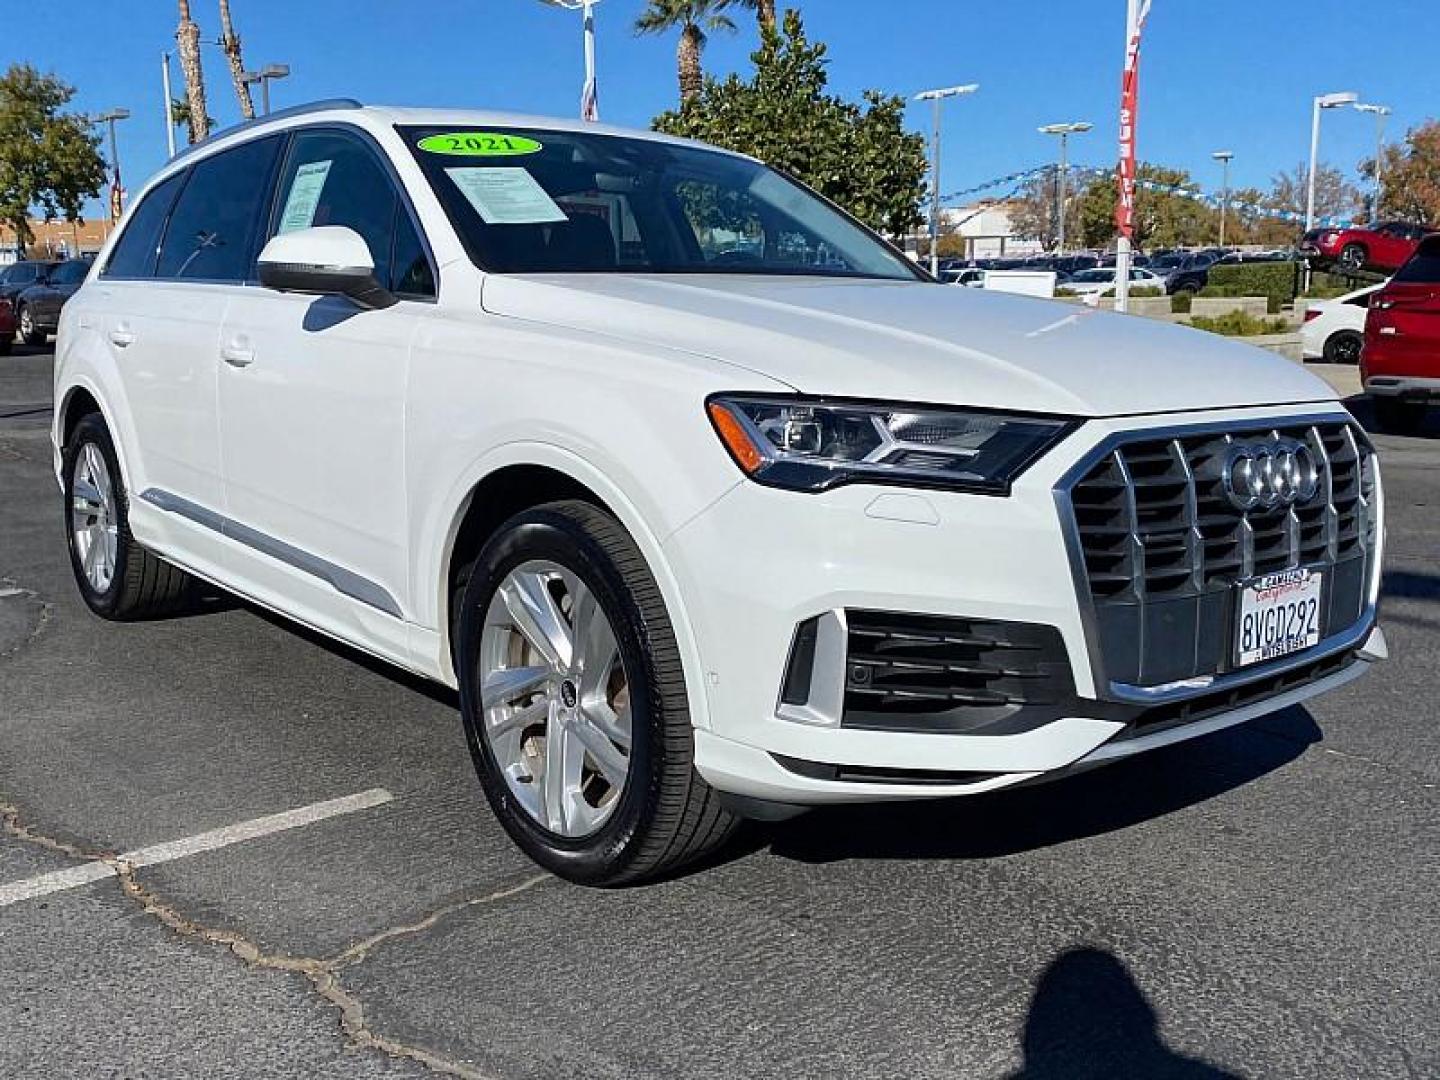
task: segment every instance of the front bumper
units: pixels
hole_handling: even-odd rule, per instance
[[[1196,682],[1147,701],[1125,700],[1099,672],[1076,571],[1054,495],[1057,483],[1110,437],[1147,428],[1147,421],[1090,420],[1021,478],[1008,498],[856,485],[810,496],[742,483],[667,540],[665,552],[681,586],[702,667],[707,714],[696,719],[696,767],[718,789],[759,799],[802,804],[954,795],[1008,786],[1089,762],[1108,760],[1232,724],[1312,696],[1354,678],[1383,650],[1383,637],[1368,640],[1373,610],[1345,636],[1268,667],[1282,672],[1329,656],[1333,664],[1299,685],[1278,684],[1262,701],[1240,697],[1187,719],[1138,728],[1135,718],[1148,709],[1200,697],[1217,686]],[[961,733],[840,726],[836,716],[844,686],[820,686],[806,709],[780,701],[797,626],[810,619],[848,610],[911,613],[1052,627],[1058,636],[1074,687],[1065,712],[1037,726]],[[1316,416],[1315,406],[1161,417],[1156,426]]]

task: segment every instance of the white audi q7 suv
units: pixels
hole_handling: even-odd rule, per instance
[[[658,874],[719,845],[742,817],[779,817],[819,803],[944,797],[988,791],[1095,765],[1243,721],[1343,684],[1386,654],[1376,617],[1384,518],[1379,467],[1367,439],[1324,385],[1287,360],[1193,330],[1050,302],[939,286],[883,240],[806,188],[744,156],[646,132],[494,113],[387,109],[338,100],[292,110],[217,136],[173,159],[145,189],[63,313],[57,357],[54,451],[75,578],[86,602],[101,617],[130,620],[175,610],[202,580],[458,691],[473,760],[491,805],[515,841],[538,862],[573,881],[613,884]]]

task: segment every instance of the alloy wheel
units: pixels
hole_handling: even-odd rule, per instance
[[[103,453],[95,443],[86,442],[76,457],[72,481],[71,531],[76,558],[92,589],[98,594],[106,593],[113,581],[118,555],[118,518],[114,487]]]
[[[483,737],[516,803],[542,827],[560,836],[577,840],[597,832],[613,813],[626,787],[632,741],[630,686],[614,629],[594,593],[575,573],[549,560],[530,560],[510,571],[492,596],[485,613],[478,658]]]

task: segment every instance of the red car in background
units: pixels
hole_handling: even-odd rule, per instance
[[[1316,268],[1332,266],[1343,272],[1354,274],[1366,269],[1390,271],[1402,266],[1415,250],[1419,242],[1430,231],[1427,227],[1403,222],[1388,222],[1370,226],[1346,228],[1316,228],[1305,233],[1299,246],[1301,254],[1309,258]]]
[[[16,333],[16,323],[13,308],[9,300],[0,299],[0,356],[8,355],[11,351]]]
[[[1380,290],[1372,295],[1366,318],[1364,344],[1361,356],[1361,372],[1365,390],[1373,398],[1380,427],[1388,431],[1413,434],[1423,425],[1428,407],[1440,403],[1440,232],[1422,239],[1411,257]]]

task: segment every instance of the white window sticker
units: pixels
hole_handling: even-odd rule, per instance
[[[286,200],[278,231],[282,233],[311,227],[332,162],[326,160],[303,164],[298,169]]]
[[[444,170],[487,224],[528,224],[568,221],[567,216],[526,169],[521,167],[455,167]]]

